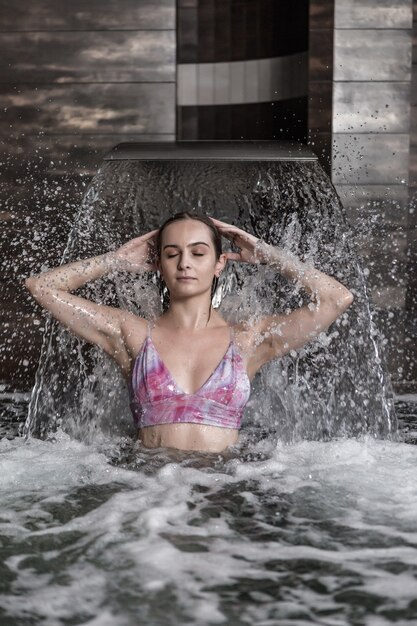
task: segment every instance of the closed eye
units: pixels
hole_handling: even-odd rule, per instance
[[[167,254],[167,258],[170,259],[174,258],[175,256],[179,256],[176,254]],[[193,252],[193,255],[196,256],[204,256],[204,254],[200,252]]]

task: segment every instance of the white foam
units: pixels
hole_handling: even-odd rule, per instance
[[[190,624],[221,623],[233,621],[231,605],[223,600],[243,585],[247,599],[237,612],[246,623],[292,623],[297,606],[315,619],[318,611],[347,609],[343,617],[320,618],[323,624],[348,623],[349,601],[337,599],[344,589],[378,596],[385,609],[404,610],[417,593],[414,573],[417,567],[417,487],[416,483],[417,447],[370,438],[278,445],[269,459],[249,462],[238,458],[196,466],[186,462],[158,461],[158,453],[141,451],[144,470],[111,465],[102,447],[87,446],[59,433],[56,442],[12,440],[0,442],[1,535],[7,539],[11,555],[4,560],[12,578],[0,601],[0,607],[17,621],[30,618],[51,626],[79,618],[92,626],[152,624],[152,615],[164,598],[170,598],[172,614],[180,624],[185,615]],[[387,623],[382,619],[374,625]]]

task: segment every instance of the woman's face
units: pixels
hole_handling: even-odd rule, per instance
[[[206,292],[210,293],[214,276],[219,275],[226,262],[226,258],[223,254],[217,259],[210,229],[204,224],[196,220],[181,220],[170,224],[163,230],[161,245],[161,253],[159,263],[160,273],[170,293],[171,299],[198,295]]]

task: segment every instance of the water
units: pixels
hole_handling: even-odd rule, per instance
[[[287,442],[371,433],[379,437],[395,437],[397,426],[390,383],[384,367],[379,338],[370,312],[365,279],[356,256],[340,202],[328,178],[316,162],[163,162],[120,161],[105,163],[90,185],[71,233],[63,261],[83,258],[115,248],[128,239],[157,227],[165,217],[180,210],[198,210],[239,225],[268,241],[300,256],[308,263],[334,275],[355,293],[355,304],[336,321],[328,333],[323,333],[306,347],[268,365],[255,379],[252,397],[246,412],[247,422],[262,424],[274,437]],[[89,348],[51,321],[47,330],[27,427],[28,432],[44,438],[59,427],[84,441],[93,441],[98,430],[120,435],[129,434],[130,419],[126,386],[116,368],[99,350]],[[268,268],[229,263],[219,291],[222,314],[233,323],[237,312],[245,319],[294,308],[306,301],[305,294]],[[156,316],[160,307],[156,286],[151,275],[114,275],[106,277],[85,288],[83,294],[97,301],[123,307],[149,318]]]
[[[302,350],[268,366],[256,379],[238,445],[220,455],[135,448],[126,389],[115,366],[97,350],[89,348],[50,321],[25,431],[44,438],[0,440],[1,541],[3,561],[0,592],[0,622],[6,626],[87,624],[98,626],[214,624],[271,626],[277,624],[372,625],[417,623],[417,487],[415,481],[417,461],[416,432],[414,411],[403,415],[399,434],[393,399],[367,297],[366,284],[335,192],[317,163],[155,163],[121,162],[105,164],[90,185],[69,239],[63,261],[96,254],[118,246],[128,238],[156,227],[164,217],[179,210],[195,208],[239,225],[331,273],[355,292],[355,304],[330,330]],[[249,318],[293,307],[306,300],[303,294],[266,268],[232,267],[224,277],[219,296],[222,314],[233,322],[237,309]],[[158,295],[151,276],[131,277],[112,275],[84,289],[84,295],[152,317],[158,313]]]
[[[323,442],[274,443],[260,432],[243,431],[240,445],[222,455],[136,449],[130,439],[103,438],[88,446],[58,429],[54,441],[17,438],[0,440],[0,542],[2,554],[0,585],[0,623],[4,626],[53,626],[86,624],[100,626],[212,624],[273,626],[290,624],[355,625],[415,624],[417,619],[417,482],[417,447],[406,443],[380,440],[367,436]]]

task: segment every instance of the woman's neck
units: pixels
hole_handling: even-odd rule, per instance
[[[192,302],[188,300],[183,302],[172,302],[168,310],[162,316],[164,320],[177,329],[196,330],[210,326],[216,323],[220,317],[218,313],[213,310],[210,303]]]

